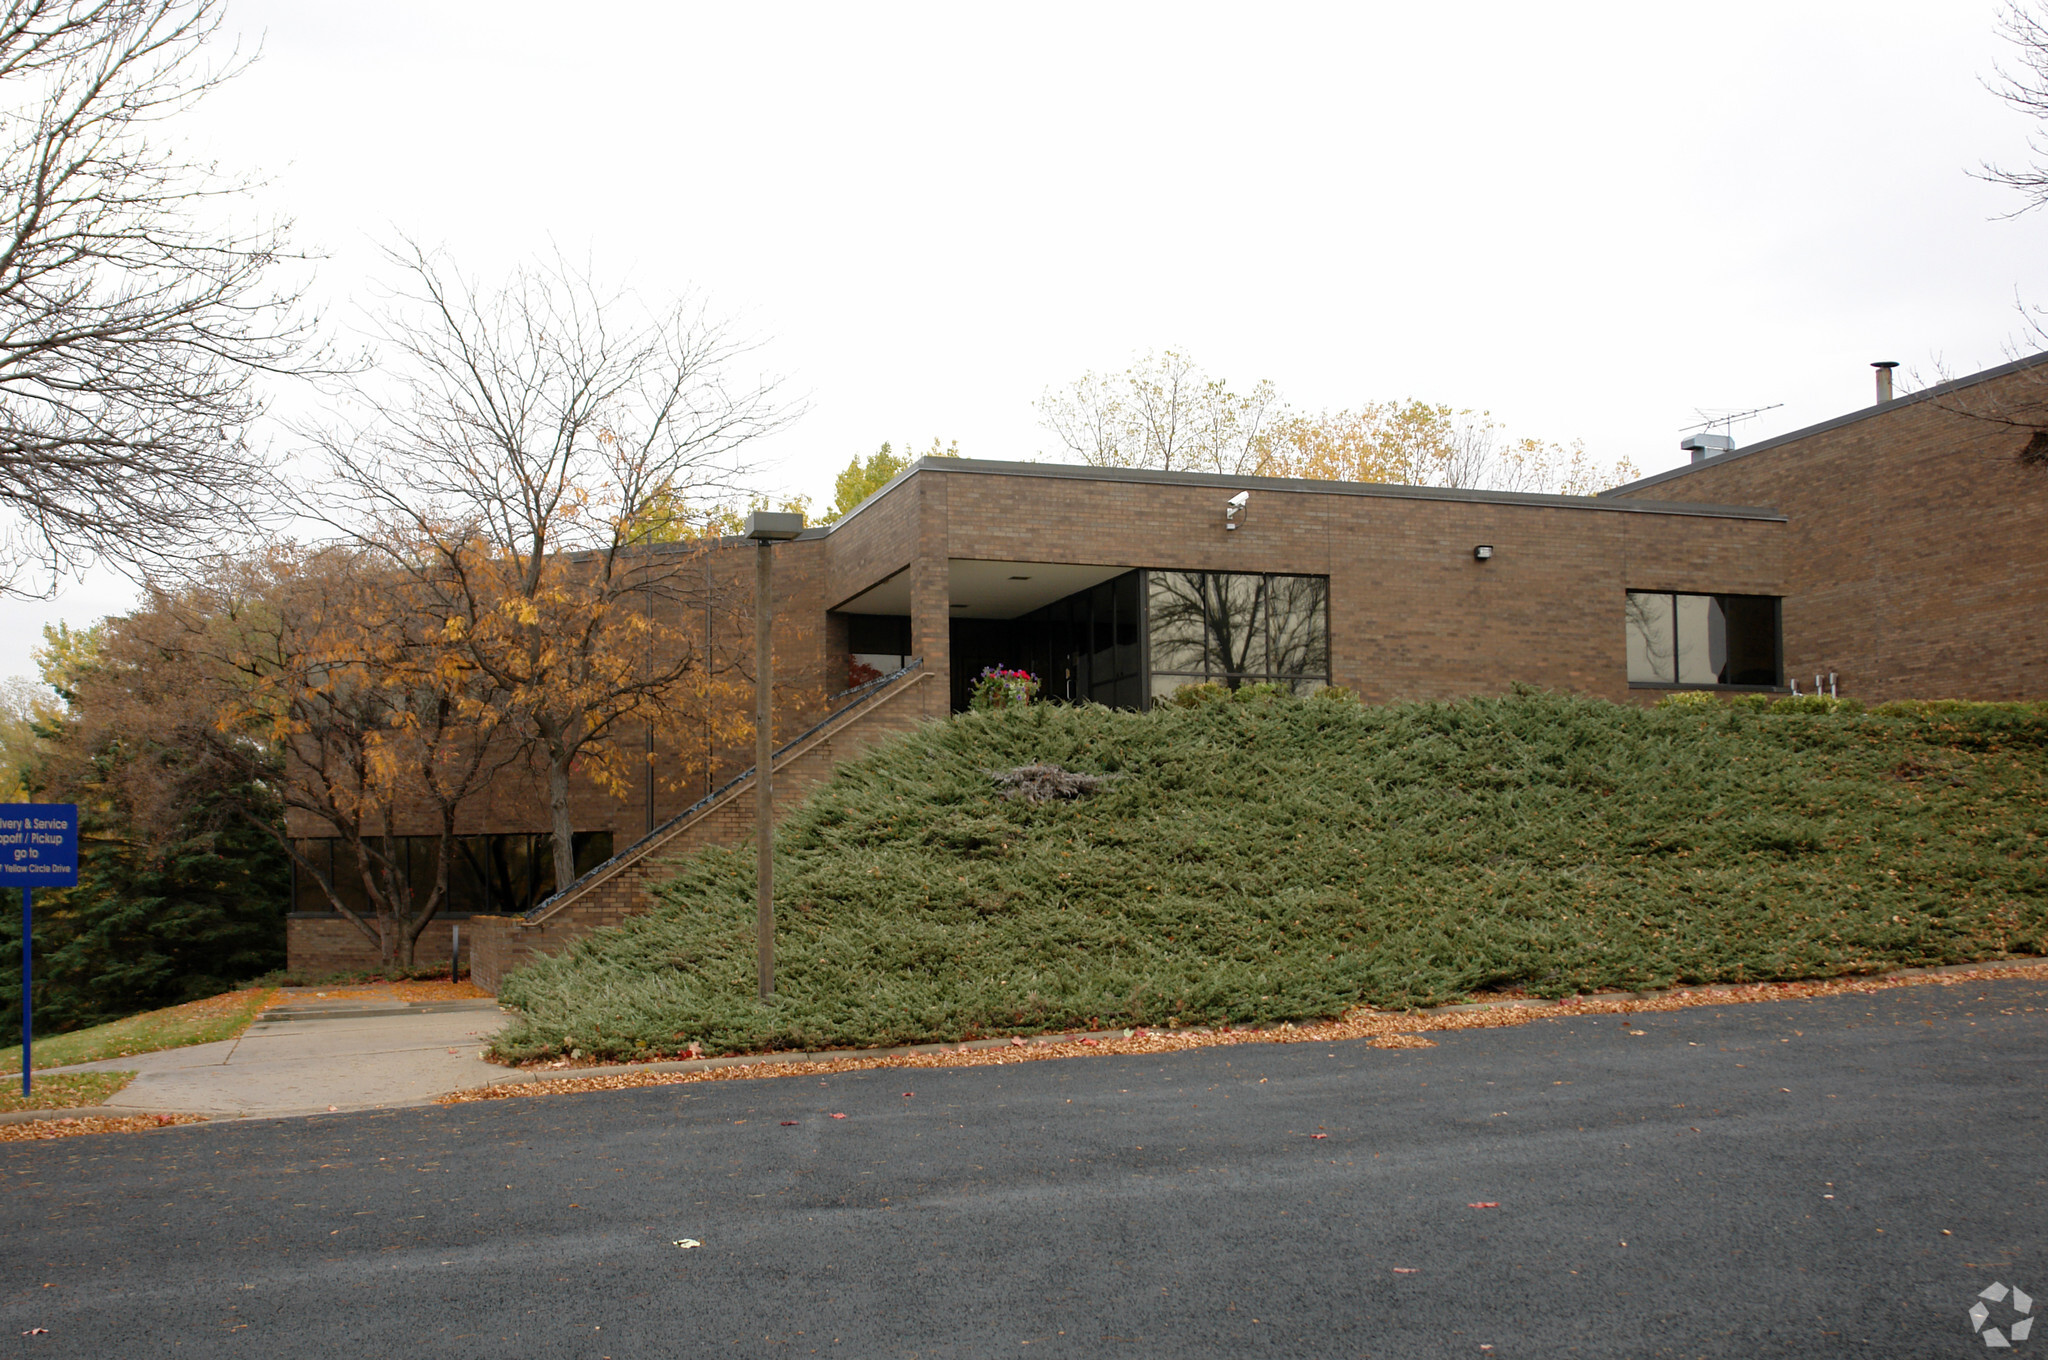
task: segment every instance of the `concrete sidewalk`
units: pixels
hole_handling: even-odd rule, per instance
[[[491,999],[405,1003],[386,999],[308,999],[300,996],[271,1007],[238,1039],[38,1071],[38,1075],[93,1070],[136,1071],[137,1079],[99,1108],[112,1115],[138,1111],[204,1114],[224,1118],[282,1116],[420,1105],[448,1092],[507,1078],[507,1068],[481,1060],[480,1049],[511,1017]]]

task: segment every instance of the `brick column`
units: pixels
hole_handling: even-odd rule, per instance
[[[911,628],[914,653],[923,658],[925,671],[932,677],[925,690],[925,717],[943,717],[950,711],[950,631],[949,530],[946,474],[933,471],[928,463],[916,475],[918,531],[916,556],[911,565]]]

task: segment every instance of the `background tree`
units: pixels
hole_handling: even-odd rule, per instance
[[[1995,94],[2026,119],[2030,126],[2027,142],[2031,159],[2020,166],[1982,165],[1982,176],[2016,190],[2024,201],[2015,213],[2023,213],[2048,204],[2048,6],[2022,1],[2006,5],[1999,15],[1998,30],[2010,45],[2018,66],[2000,65],[1990,87]]]
[[[83,821],[78,885],[36,894],[37,1027],[59,1032],[218,993],[283,965],[290,875],[279,841],[283,822],[272,769],[262,778],[197,787],[186,775],[205,758],[184,745],[164,747],[149,731],[111,720],[113,712],[91,708],[107,669],[104,627],[81,632],[49,630],[37,658],[45,684],[28,701],[35,740],[25,781],[40,798],[78,803]],[[18,976],[0,977],[0,1027],[19,1023]],[[195,796],[186,802],[135,801],[136,791],[165,784],[168,775]],[[0,913],[0,947],[19,949],[18,899],[8,890],[13,907]]]
[[[2029,161],[2016,166],[1982,165],[1980,175],[2017,191],[2022,202],[2013,215],[2021,215],[2048,204],[2048,5],[2036,2],[2008,4],[2000,14],[1999,29],[2017,58],[2017,66],[2001,65],[1989,88],[2028,121]],[[2023,470],[2048,476],[2048,380],[2029,374],[1993,389],[1966,389],[1936,398],[1937,405],[2009,434],[1989,437],[1977,456],[1992,462],[2017,462]],[[2048,348],[2048,319],[2039,305],[2020,304],[2032,349]]]
[[[913,452],[907,444],[902,455],[895,454],[889,441],[863,461],[857,454],[835,480],[833,502],[819,518],[820,523],[833,524],[880,490],[920,458],[959,458],[957,442],[942,446],[935,436],[929,449],[921,453]]]
[[[1490,414],[1412,400],[1404,402],[1370,403],[1360,408],[1306,416],[1287,413],[1272,423],[1266,441],[1269,458],[1263,469],[1268,475],[1490,490],[1586,495],[1641,475],[1628,459],[1610,467],[1594,463],[1579,442],[1563,445],[1532,438],[1510,438]]]
[[[1209,377],[1185,354],[1170,350],[1144,356],[1121,374],[1086,374],[1062,390],[1048,390],[1038,404],[1042,424],[1056,435],[1068,455],[1090,466],[1237,474],[1256,474],[1265,462],[1265,426],[1280,404],[1271,383],[1260,381],[1246,394],[1233,393],[1222,379]]]
[[[1056,434],[1069,455],[1089,465],[1586,495],[1641,475],[1630,461],[1606,467],[1589,458],[1582,445],[1509,437],[1490,414],[1410,399],[1310,415],[1289,410],[1271,383],[1260,382],[1247,394],[1234,394],[1222,380],[1210,378],[1185,354],[1170,351],[1145,357],[1120,376],[1087,375],[1039,402],[1042,423]]]
[[[0,801],[35,801],[35,791],[41,780],[36,771],[44,755],[39,730],[55,717],[47,688],[18,675],[0,684]]]
[[[727,700],[741,674],[682,621],[699,615],[716,584],[699,560],[726,507],[744,495],[744,446],[785,419],[770,380],[740,380],[733,372],[750,347],[688,302],[651,306],[626,293],[602,291],[563,263],[523,269],[494,291],[465,279],[442,257],[411,247],[392,256],[409,281],[380,327],[381,373],[357,387],[359,418],[317,434],[344,502],[338,520],[385,566],[473,672],[504,731],[520,735],[547,785],[557,888],[575,878],[571,775],[622,793],[646,756],[626,742],[651,730],[735,740],[746,732],[743,704]]]
[[[494,739],[494,709],[482,700],[485,688],[445,639],[440,621],[415,608],[405,579],[392,580],[383,560],[344,545],[308,550],[277,546],[262,555],[223,559],[176,591],[154,590],[146,607],[107,623],[94,664],[75,683],[75,743],[80,750],[119,750],[123,757],[99,776],[132,825],[161,838],[169,835],[194,808],[214,804],[261,838],[392,963],[410,965],[419,936],[447,903],[460,814],[518,749]],[[313,820],[336,850],[333,865],[287,833],[285,810]],[[406,834],[424,817],[432,829],[433,852],[423,860]]]
[[[266,282],[288,250],[285,225],[237,229],[218,220],[219,211],[248,185],[182,159],[160,138],[161,128],[245,66],[232,51],[207,59],[224,18],[223,0],[9,0],[0,7],[0,594],[45,591],[95,558],[151,567],[245,524],[268,482],[265,462],[247,441],[247,427],[262,408],[256,376],[291,365],[309,336],[293,291]]]

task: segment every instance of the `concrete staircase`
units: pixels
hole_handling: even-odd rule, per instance
[[[737,845],[752,838],[754,827],[754,768],[750,769],[521,916],[475,916],[466,925],[472,982],[495,995],[503,975],[535,956],[557,952],[593,931],[649,909],[651,888],[674,858],[706,844]],[[943,713],[950,699],[915,659],[908,667],[849,692],[828,716],[778,749],[773,757],[775,818],[778,822],[832,774],[838,763],[859,755],[884,738],[913,729],[932,714]]]

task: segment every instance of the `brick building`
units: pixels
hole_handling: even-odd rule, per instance
[[[945,459],[919,461],[838,523],[774,547],[779,807],[793,804],[837,762],[887,733],[961,709],[982,667],[1019,665],[1041,675],[1048,696],[1142,708],[1182,685],[1210,680],[1346,685],[1366,702],[1455,697],[1526,683],[1628,702],[1680,689],[1781,692],[1817,671],[1854,696],[2038,697],[2048,692],[2048,471],[2017,458],[2032,436],[2014,414],[2048,369],[2045,356],[1873,407],[1749,449],[1711,452],[1690,465],[1589,498]],[[547,814],[539,786],[510,776],[464,829],[481,863],[450,916],[470,926],[480,980],[644,905],[644,883],[664,857],[695,844],[743,836],[751,824],[750,749],[703,750],[689,788],[667,787],[656,774],[685,753],[658,750],[646,788],[624,798],[578,789],[579,884],[559,897],[539,869]],[[375,961],[348,923],[303,895],[290,925],[293,966],[315,971]],[[758,548],[735,539],[712,551],[706,572],[743,580]],[[422,957],[444,956],[451,936],[437,928],[423,938]]]
[[[1841,692],[1874,702],[1898,698],[2038,699],[2048,696],[2048,447],[2048,354],[2041,354],[1893,399],[1888,365],[1880,365],[1875,405],[1746,448],[1698,452],[1691,464],[1605,492],[1602,499],[1765,504],[1785,513],[1783,600],[1785,670],[1805,688],[1832,673]]]

